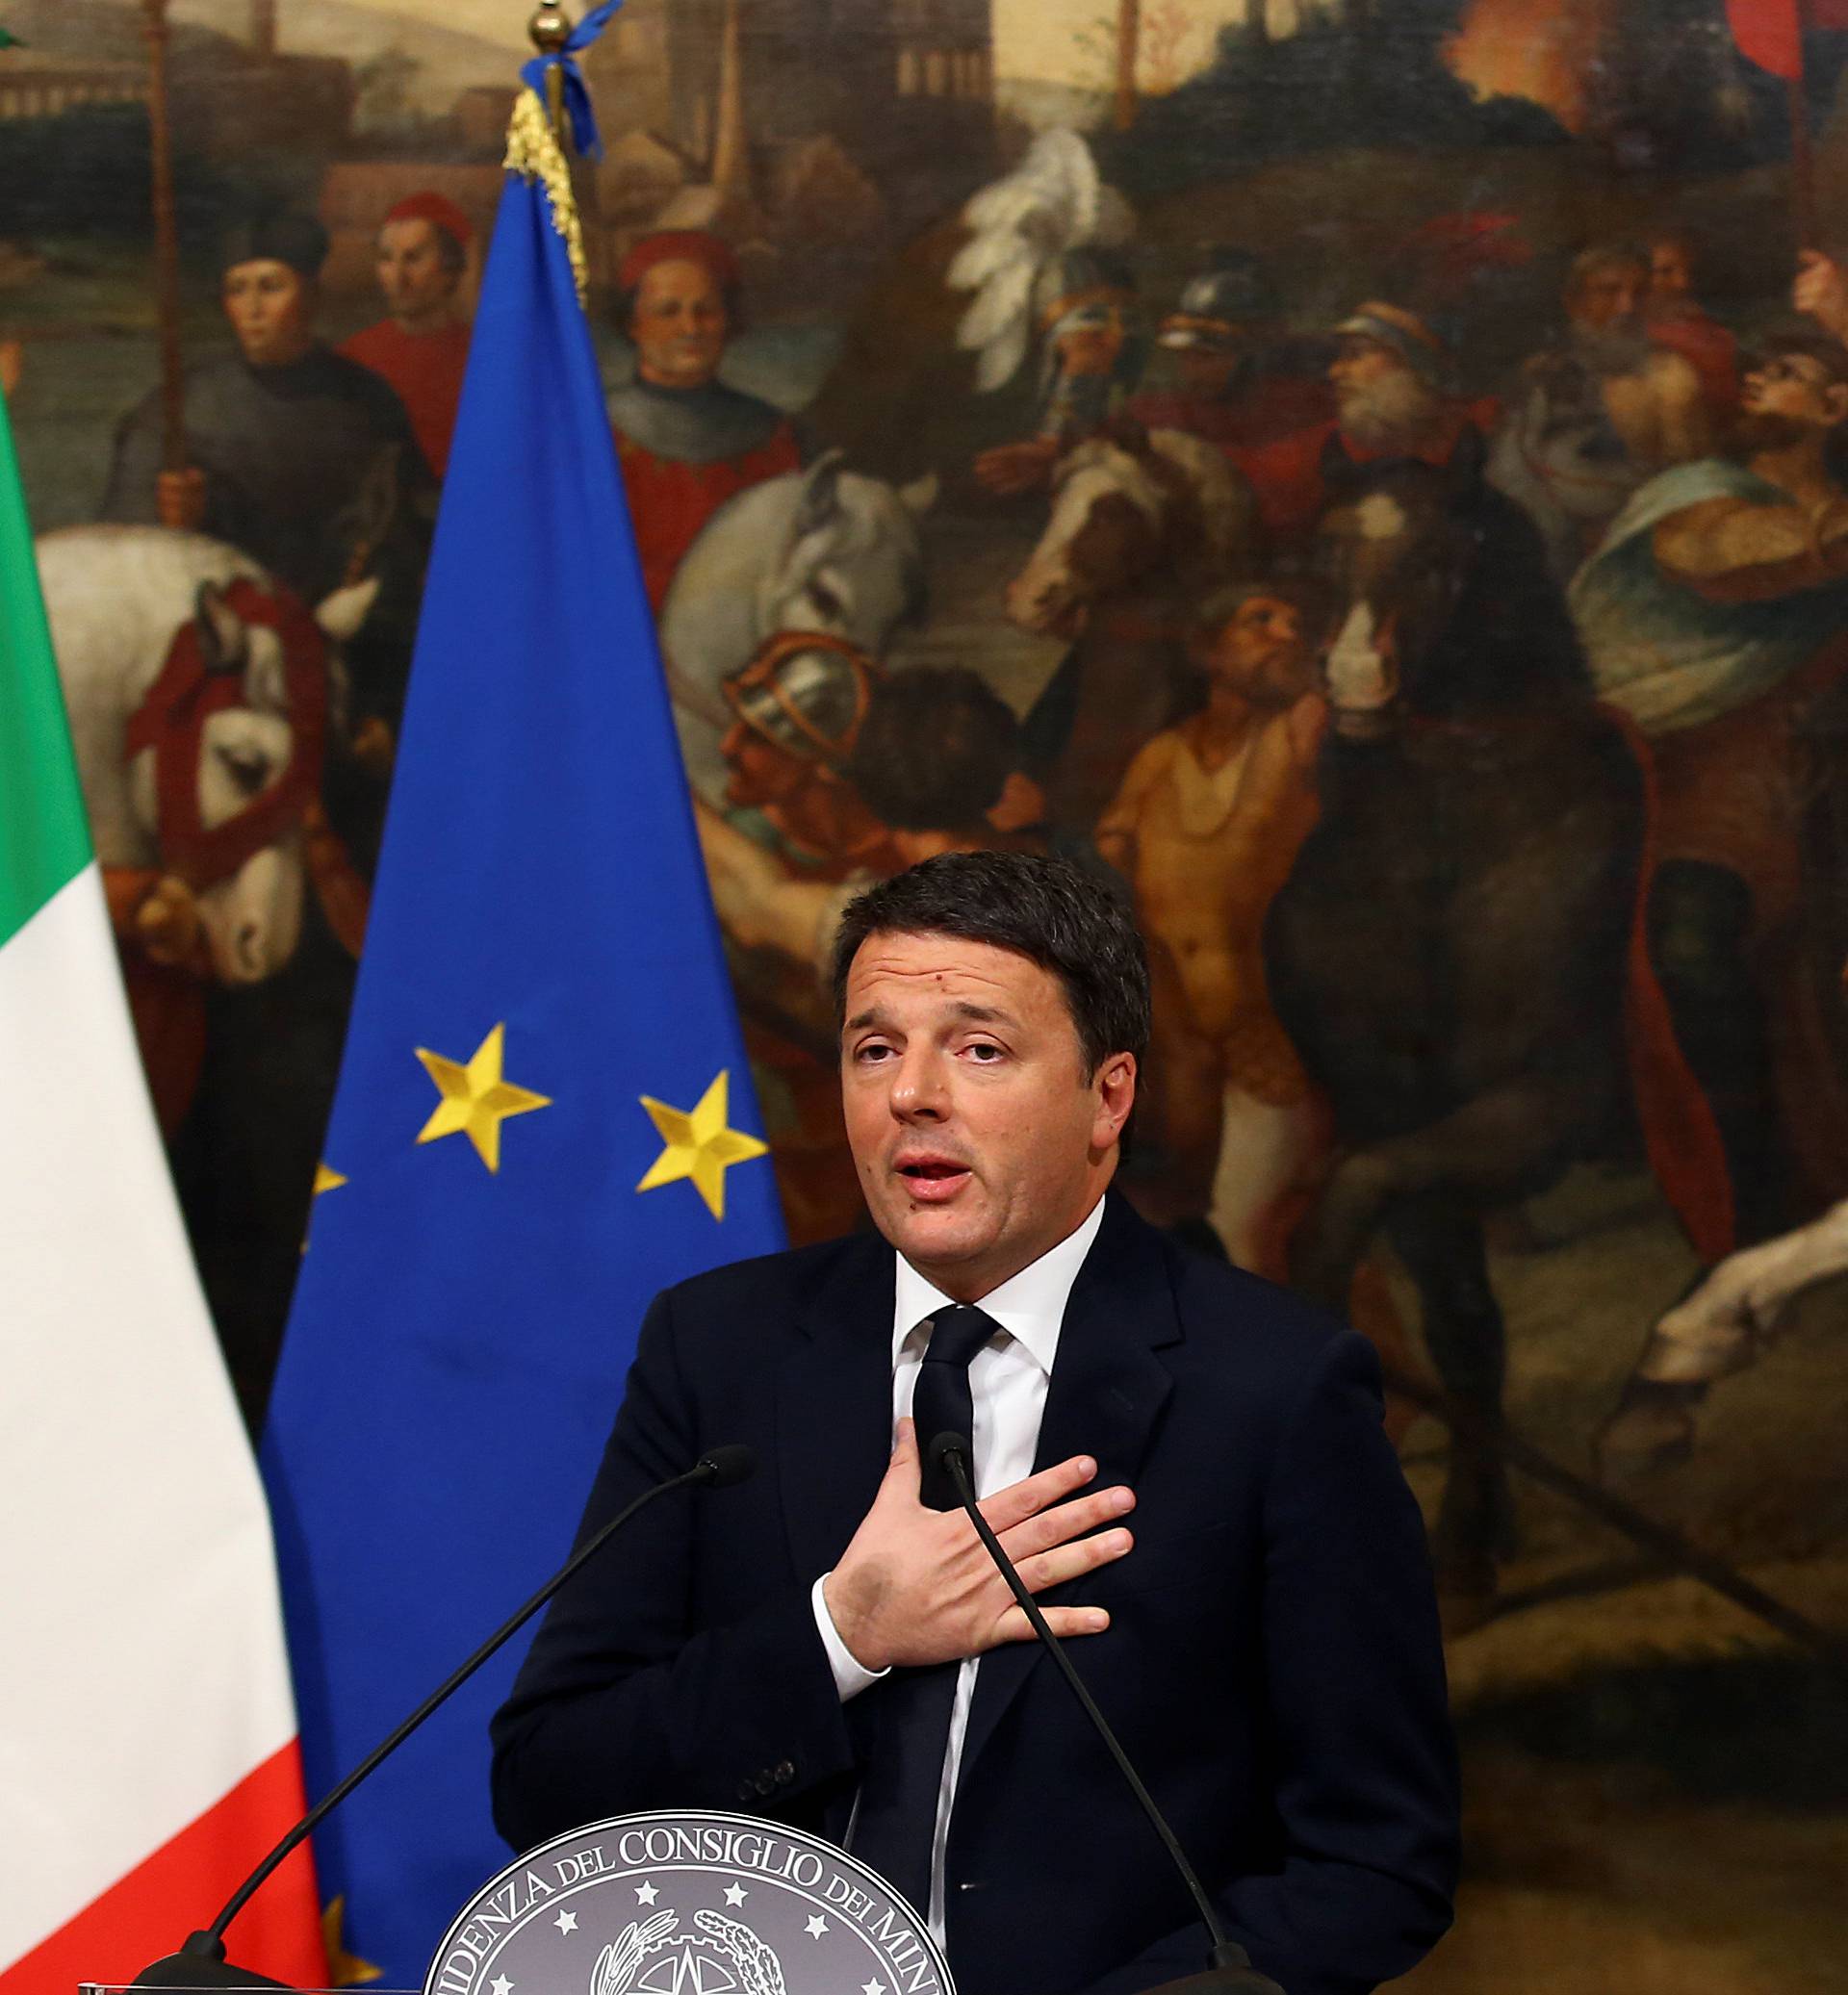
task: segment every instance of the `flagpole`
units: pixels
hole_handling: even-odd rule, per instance
[[[1141,0],[1118,0],[1116,26],[1116,69],[1115,90],[1114,125],[1117,131],[1129,131],[1135,123],[1138,108],[1137,73],[1141,22]]]
[[[564,54],[573,24],[555,0],[541,0],[528,23],[529,39],[541,56]],[[548,67],[546,74],[547,112],[556,140],[561,149],[565,147],[564,79],[562,64],[554,63]]]
[[[175,473],[186,469],[183,364],[180,330],[180,282],[167,79],[167,0],[144,0],[143,31],[148,47],[150,152],[155,251],[157,334],[159,345],[162,469]]]

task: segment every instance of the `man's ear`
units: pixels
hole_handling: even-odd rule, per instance
[[[1830,412],[1833,421],[1836,425],[1848,421],[1848,383],[1837,382],[1831,385],[1825,392],[1825,405]]]
[[[1138,1070],[1136,1057],[1127,1051],[1107,1056],[1096,1071],[1092,1081],[1098,1091],[1098,1112],[1093,1127],[1093,1144],[1101,1150],[1119,1139],[1135,1103]]]

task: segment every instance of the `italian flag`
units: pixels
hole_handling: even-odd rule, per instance
[[[0,403],[0,1995],[72,1995],[78,1981],[125,1981],[204,1926],[304,1806],[266,1503],[189,1254],[134,1043],[63,709],[9,422]],[[304,1849],[267,1883],[227,1935],[233,1961],[303,1986],[326,1982],[312,1865]]]

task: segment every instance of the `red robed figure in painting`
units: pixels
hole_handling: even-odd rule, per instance
[[[424,455],[439,478],[446,471],[470,345],[471,328],[459,306],[459,292],[475,232],[467,215],[453,202],[436,192],[422,192],[400,201],[387,213],[377,243],[377,275],[391,315],[352,336],[339,350],[384,378],[401,399]]]
[[[800,467],[803,453],[793,422],[773,405],[716,379],[728,341],[738,324],[739,273],[731,248],[711,234],[688,230],[658,232],[633,246],[619,271],[621,322],[637,347],[635,379],[610,396],[610,413],[648,599],[657,614],[682,557],[714,511],[744,489]]]

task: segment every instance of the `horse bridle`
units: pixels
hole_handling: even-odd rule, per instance
[[[277,585],[267,591],[246,577],[237,577],[222,590],[227,606],[246,625],[274,630],[281,648],[292,753],[280,775],[222,824],[207,829],[199,818],[198,771],[207,723],[216,714],[247,705],[241,672],[214,669],[206,658],[199,618],[190,619],[176,630],[161,672],[127,723],[124,761],[150,748],[155,755],[156,831],[163,865],[197,891],[234,876],[250,858],[296,827],[319,797],[325,746],[328,697],[324,637],[300,599]]]

